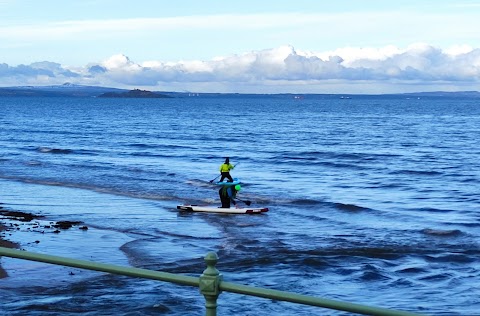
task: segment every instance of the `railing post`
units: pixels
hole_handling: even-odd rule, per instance
[[[218,261],[218,255],[214,252],[208,252],[204,259],[206,263],[207,267],[203,272],[199,279],[199,284],[200,292],[204,295],[206,302],[205,304],[206,308],[206,316],[217,316],[217,299],[220,293],[219,285],[222,280],[222,276],[216,268],[215,266]]]

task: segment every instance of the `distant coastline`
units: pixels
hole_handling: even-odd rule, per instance
[[[136,89],[132,90],[106,87],[77,85],[68,83],[62,85],[42,86],[24,86],[0,87],[0,97],[88,97],[111,98],[220,98],[274,98],[291,99],[299,101],[307,99],[342,99],[347,101],[351,99],[370,98],[391,98],[410,99],[433,98],[457,98],[480,99],[480,91],[469,91],[447,92],[443,91],[387,94],[332,94],[286,93],[270,94],[228,93],[207,93],[185,92],[152,91]]]
[[[106,92],[98,96],[100,98],[171,98],[171,96],[150,91],[137,89],[135,89],[130,91],[124,92]]]

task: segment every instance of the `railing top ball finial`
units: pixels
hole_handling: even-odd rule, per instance
[[[204,259],[206,263],[207,267],[203,273],[205,275],[216,276],[220,273],[219,272],[215,267],[218,261],[218,257],[216,253],[214,252],[208,252],[204,258]]]

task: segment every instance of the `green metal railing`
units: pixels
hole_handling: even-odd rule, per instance
[[[201,294],[205,296],[206,316],[216,316],[217,312],[217,299],[222,291],[253,296],[306,305],[321,307],[329,309],[366,315],[387,316],[421,316],[418,314],[409,312],[376,307],[371,307],[363,305],[327,299],[319,298],[282,291],[260,288],[225,282],[216,267],[218,260],[217,254],[213,252],[208,253],[205,257],[205,261],[207,266],[200,277],[194,277],[130,267],[125,267],[88,261],[35,253],[0,247],[0,256],[4,256],[59,265],[103,272],[114,274],[155,280],[190,286],[199,287]]]

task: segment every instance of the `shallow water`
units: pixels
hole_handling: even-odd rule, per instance
[[[195,98],[159,100],[132,100],[40,98],[0,98],[0,133],[0,182],[3,207],[45,215],[45,220],[80,220],[91,228],[86,232],[73,229],[55,235],[17,231],[10,238],[21,241],[23,248],[38,252],[198,276],[204,269],[203,256],[209,251],[216,251],[220,258],[218,267],[227,281],[370,305],[438,315],[477,315],[480,309],[479,214],[480,164],[479,160],[480,110],[476,100],[462,99],[407,100],[389,97],[360,97],[356,99],[318,98],[298,100],[287,98],[238,98],[213,99]],[[195,289],[154,282],[2,258],[1,262],[12,277],[0,280],[5,315],[83,314],[168,315],[202,315],[204,302]],[[232,173],[244,182],[239,198],[252,201],[252,206],[269,206],[270,213],[254,216],[178,213],[174,206],[184,203],[219,204],[216,188],[209,183],[226,155],[239,164]],[[264,315],[341,315],[332,311],[223,293],[220,298],[219,314]]]

